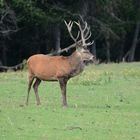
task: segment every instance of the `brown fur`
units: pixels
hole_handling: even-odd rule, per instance
[[[29,94],[32,84],[34,85],[33,86],[36,97],[37,105],[41,104],[40,103],[40,101],[38,93],[38,87],[41,82],[41,80],[46,81],[59,81],[60,86],[62,95],[62,104],[63,106],[67,106],[66,93],[66,89],[67,81],[72,77],[77,75],[83,71],[84,67],[84,60],[89,60],[93,59],[93,55],[87,50],[83,49],[79,49],[81,50],[76,50],[72,55],[67,57],[61,56],[49,56],[41,54],[34,55],[29,58],[27,62],[28,68],[28,73],[29,81],[27,99],[26,104],[28,105]],[[35,84],[33,84],[34,79],[36,79],[34,83]]]

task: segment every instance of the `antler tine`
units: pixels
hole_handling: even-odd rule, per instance
[[[83,46],[85,46],[85,42],[84,35],[85,27],[83,30],[82,28],[79,21],[77,22],[75,22],[79,28],[80,29],[81,37],[83,44]]]
[[[88,36],[85,37],[86,42],[91,36],[92,35],[90,31],[88,35]]]
[[[65,24],[67,27],[68,31],[71,31],[73,24],[72,20],[71,22],[70,20],[68,24],[64,19]]]
[[[85,21],[86,22],[82,21],[84,25],[84,26],[83,30],[80,24],[80,21],[79,24],[81,29],[84,37],[86,37],[84,34],[86,30],[87,28],[88,30],[87,22]]]
[[[79,15],[80,18],[83,23],[84,23],[84,19],[83,19],[82,15]]]
[[[86,44],[88,46],[92,45],[94,43],[94,39],[93,41]]]
[[[85,35],[85,41],[86,41],[90,38],[92,34],[90,30],[90,27],[91,26],[87,27],[87,31]],[[85,44],[88,46],[89,46],[93,44],[94,43],[94,39],[93,41]]]
[[[86,42],[91,36],[90,28],[87,23],[86,21],[82,20],[83,24],[83,27],[81,26],[80,21],[76,22],[77,21],[72,22],[71,20],[68,24],[64,19],[64,21],[66,25],[71,38],[73,39],[75,43],[76,43],[78,39],[80,34],[81,34],[82,46],[85,47],[93,44],[94,42],[94,41],[87,43]],[[74,22],[78,27],[80,31],[78,31],[78,33],[76,37],[75,38],[72,34],[72,30],[73,24]]]
[[[87,38],[90,32],[90,27],[87,26],[87,32],[85,34],[85,38]]]
[[[71,30],[72,32],[73,22],[71,20],[68,24],[64,19],[64,21],[66,25],[71,38],[73,39],[76,44],[78,37],[79,39],[80,32],[78,30],[78,33],[76,37],[76,38],[72,35]]]
[[[76,40],[79,38],[80,32],[79,30],[76,38]]]
[[[85,32],[88,27],[87,24],[86,20],[84,23],[85,27],[84,26],[83,32]]]
[[[64,20],[65,25],[67,26],[70,22],[68,23],[67,24],[66,20]]]
[[[79,21],[77,22],[75,22],[79,28],[79,29],[81,33],[82,46],[85,47],[92,45],[94,42],[94,41],[87,43],[85,42],[91,37],[91,33],[90,28],[87,23],[87,22],[82,19],[83,25],[84,23],[83,29],[81,26]]]
[[[70,26],[72,22],[73,21],[69,21],[68,25]]]
[[[69,24],[70,32],[72,30],[73,22],[71,20]]]

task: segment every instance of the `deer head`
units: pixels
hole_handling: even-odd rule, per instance
[[[84,61],[82,62],[93,62],[95,58],[93,55],[94,54],[91,54],[87,47],[92,45],[94,42],[95,41],[89,42],[87,44],[87,39],[88,41],[91,36],[91,34],[90,27],[88,26],[86,21],[83,21],[83,23],[82,27],[79,21],[77,22],[73,21],[75,22],[70,21],[68,24],[66,21],[64,21],[67,27],[68,31],[70,35],[70,36],[75,43],[76,45],[76,50],[79,54],[80,55],[82,60]],[[79,30],[76,37],[75,38],[72,34],[72,28],[74,23],[78,26]],[[81,35],[81,39],[80,37]]]

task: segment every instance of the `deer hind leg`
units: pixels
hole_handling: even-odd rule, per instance
[[[67,107],[67,103],[66,90],[67,83],[68,79],[60,78],[62,79],[59,79],[60,88],[61,88],[62,99],[62,103],[63,107]]]
[[[29,76],[28,91],[27,96],[26,105],[28,105],[29,95],[31,88],[34,78],[33,76]]]
[[[36,98],[37,104],[38,105],[40,105],[40,99],[38,93],[38,87],[41,82],[41,80],[37,78],[36,77],[36,81],[35,81],[33,86]]]

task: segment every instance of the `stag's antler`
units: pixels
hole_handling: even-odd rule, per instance
[[[85,47],[92,45],[94,42],[94,41],[87,43],[85,42],[91,37],[91,33],[90,28],[87,24],[87,22],[82,20],[83,24],[83,28],[78,20],[78,22],[75,22],[79,28],[81,35],[82,42],[82,46]]]
[[[73,21],[75,22],[70,21],[68,24],[64,19],[64,21],[66,25],[71,38],[73,39],[76,44],[77,44],[79,36],[81,33],[81,38],[82,46],[80,47],[86,47],[91,45],[95,42],[94,41],[87,43],[85,42],[91,37],[91,33],[90,28],[87,24],[87,22],[82,19],[83,24],[83,28],[78,20],[78,22]],[[78,31],[78,33],[76,37],[75,38],[72,34],[72,30],[73,24],[74,22],[78,27],[80,31]]]
[[[72,35],[72,31],[73,23],[71,20],[68,24],[64,19],[65,25],[66,25],[71,38],[73,39],[76,44],[80,34],[79,30],[78,33],[76,37],[76,38]]]

